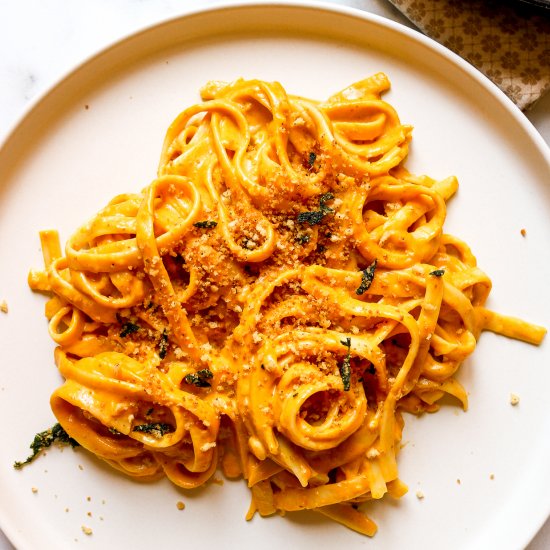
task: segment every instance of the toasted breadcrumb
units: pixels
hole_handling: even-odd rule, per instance
[[[84,525],[81,526],[82,531],[85,535],[89,536],[93,534],[93,530],[91,528]]]
[[[375,448],[371,448],[367,453],[367,458],[372,459],[377,457],[381,453]]]
[[[206,443],[201,446],[200,449],[202,452],[206,452],[211,449],[215,447],[216,447],[216,442],[208,442],[210,443]]]
[[[523,227],[520,231],[521,234],[524,238],[526,235],[526,229],[524,228]]]
[[[38,492],[38,488],[34,487],[31,488],[32,493],[36,493]]]
[[[518,405],[520,400],[519,396],[513,393],[511,394],[510,395],[510,403],[513,407],[514,406]]]
[[[8,312],[8,305],[6,301],[7,300],[3,300],[1,301],[0,302],[0,311],[3,313],[7,314]]]
[[[178,501],[176,504],[178,510],[184,510],[185,506],[185,505],[182,501]]]
[[[425,496],[423,492],[419,490],[416,493],[416,495],[417,499],[421,500],[424,499],[424,495]]]

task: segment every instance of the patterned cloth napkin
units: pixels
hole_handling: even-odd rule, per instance
[[[550,10],[530,8],[521,2],[505,2],[497,0],[389,0],[423,32],[458,54],[480,70],[496,84],[523,110],[527,109],[550,88]]]

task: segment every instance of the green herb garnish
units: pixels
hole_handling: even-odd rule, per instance
[[[326,206],[326,202],[330,200],[334,199],[334,195],[332,193],[328,192],[322,195],[321,195],[319,200],[320,204],[320,209],[326,213],[330,212],[334,212],[333,211],[330,207]]]
[[[366,269],[362,270],[362,278],[360,286],[355,291],[357,295],[361,295],[369,289],[373,281],[377,264],[376,258]]]
[[[325,215],[321,210],[311,211],[302,212],[298,215],[297,220],[300,223],[308,223],[312,226],[319,224],[321,222]]]
[[[210,229],[216,227],[218,222],[210,220],[205,220],[207,221],[203,221],[195,222],[193,225],[198,228],[206,229]]]
[[[351,345],[351,338],[348,337],[344,340],[340,341],[340,343],[347,347],[348,351],[346,356],[342,364],[339,368],[340,375],[342,379],[343,383],[344,391],[350,391],[351,371],[351,351],[350,353]]]
[[[296,237],[295,241],[303,245],[303,244],[307,244],[310,240],[310,235],[306,234],[301,234]]]
[[[120,337],[124,338],[125,337],[133,333],[137,332],[140,328],[140,326],[134,323],[130,322],[125,322],[122,327],[121,331],[120,332]]]
[[[168,335],[166,329],[164,329],[161,335],[161,337],[159,343],[159,355],[160,359],[164,359],[166,356],[168,349]]]
[[[438,277],[440,277],[444,275],[445,271],[444,269],[437,269],[431,272],[430,271],[430,275]]]
[[[319,224],[326,215],[330,213],[334,212],[334,210],[326,205],[327,201],[334,199],[334,195],[330,192],[324,194],[320,196],[319,203],[320,205],[318,210],[302,212],[298,214],[297,219],[298,223],[309,223],[311,226]]]
[[[163,437],[166,433],[170,433],[174,431],[174,427],[169,424],[165,423],[149,423],[145,424],[141,424],[134,426],[132,431],[137,432],[141,432],[149,434],[155,437],[159,438]]]
[[[213,373],[208,369],[202,369],[195,373],[186,375],[184,379],[186,383],[194,385],[198,387],[210,387],[211,385],[207,380],[213,378]]]
[[[18,461],[14,462],[14,468],[19,469],[34,460],[35,457],[43,450],[50,447],[53,443],[68,444],[72,446],[73,448],[80,445],[77,441],[70,437],[60,424],[56,423],[52,428],[36,434],[30,446],[32,453],[25,461],[21,462]]]

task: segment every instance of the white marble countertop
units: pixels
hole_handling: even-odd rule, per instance
[[[198,7],[224,4],[221,0],[204,0],[200,2],[188,0],[0,0],[0,143],[24,112],[30,102],[85,58],[127,34],[144,26]],[[331,3],[355,7],[386,17],[412,27],[409,21],[386,0],[327,0]],[[550,143],[550,92],[528,112],[527,116],[548,143]],[[527,548],[531,550],[543,550],[550,547],[550,519]],[[14,548],[0,531],[0,550],[8,550]]]

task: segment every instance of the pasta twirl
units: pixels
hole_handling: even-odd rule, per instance
[[[407,491],[396,466],[405,412],[435,412],[443,395],[453,396],[466,410],[467,394],[455,377],[461,362],[474,351],[479,333],[485,328],[538,344],[546,330],[483,308],[492,285],[465,243],[443,231],[447,202],[458,188],[455,176],[440,180],[410,174],[404,167],[413,128],[401,123],[394,108],[380,98],[390,81],[381,73],[354,84],[322,102],[289,95],[280,84],[253,80],[208,83],[202,90],[202,101],[184,110],[169,127],[163,145],[157,179],[139,193],[119,195],[68,240],[63,254],[56,231],[41,232],[45,269],[30,272],[29,286],[52,294],[45,308],[57,366],[65,381],[51,396],[51,409],[69,436],[116,469],[140,479],[164,476],[188,490],[206,483],[219,466],[227,477],[245,477],[253,497],[247,517],[311,509],[366,535],[374,535],[377,526],[361,512],[360,503],[389,495],[397,499]]]

